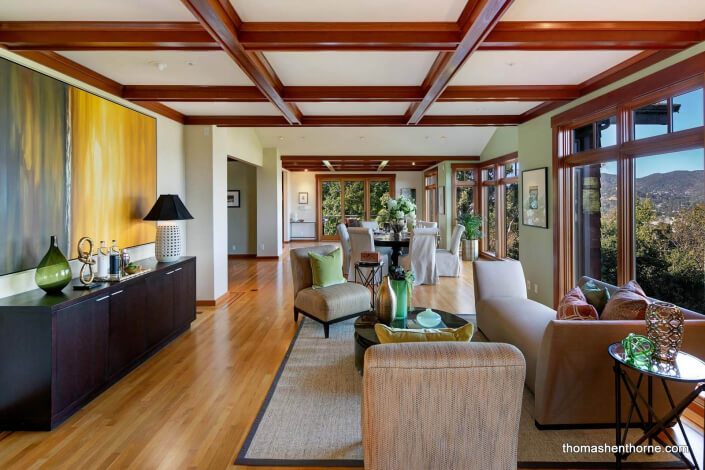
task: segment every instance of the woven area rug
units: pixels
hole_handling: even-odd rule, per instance
[[[316,466],[363,467],[360,422],[361,378],[354,366],[354,319],[331,326],[329,339],[324,339],[321,325],[305,318],[297,332],[266,398],[235,463],[239,465],[268,466]],[[565,453],[562,445],[612,445],[614,441],[614,429],[554,430],[541,431],[536,428],[532,417],[534,402],[533,394],[525,389],[520,428],[518,458],[520,467],[567,468],[614,468],[613,454],[583,453]],[[624,465],[626,469],[636,463],[650,467],[667,468],[685,468],[675,455],[663,453],[650,456],[633,454]],[[478,331],[472,341],[487,341]],[[474,316],[468,314],[467,319],[474,322]]]

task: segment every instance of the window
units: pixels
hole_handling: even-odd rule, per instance
[[[634,185],[635,189],[634,210],[636,278],[649,296],[673,303],[689,309],[701,312],[705,312],[705,193],[704,174],[705,152],[702,148],[639,158],[634,161]]]
[[[452,189],[453,193],[453,209],[454,224],[458,217],[471,214],[475,212],[475,172],[474,168],[460,165],[452,165],[453,179],[453,185]]]
[[[438,176],[437,169],[433,169],[424,173],[425,187],[425,221],[438,222],[438,189],[437,180]]]
[[[617,277],[617,162],[609,162],[581,166],[573,168],[574,193],[574,260],[575,278],[578,279],[583,276],[588,276],[614,285],[618,283]]]
[[[613,91],[614,102],[609,110],[604,110],[604,100],[588,101],[552,118],[556,139],[554,156],[556,208],[554,228],[556,262],[554,296],[555,303],[578,282],[579,276],[589,276],[618,286],[636,278],[648,295],[699,312],[705,312],[705,132],[703,125],[703,98],[704,70],[689,78],[678,73],[690,59],[671,67],[673,73],[662,73],[658,77],[678,77],[679,82],[654,84],[654,75],[639,81],[656,87],[649,93],[644,93],[643,86],[629,85]]]
[[[384,193],[394,194],[394,188],[395,176],[363,175],[348,175],[343,174],[335,176],[321,175],[316,175],[318,192],[317,209],[319,216],[318,238],[325,240],[337,239],[337,224],[353,219],[360,220],[374,220],[381,208],[379,200]]]
[[[519,218],[518,179],[519,167],[516,153],[483,163],[480,173],[481,177],[479,196],[481,213],[483,220],[483,238],[481,242],[482,251],[491,256],[498,258],[519,258]]]

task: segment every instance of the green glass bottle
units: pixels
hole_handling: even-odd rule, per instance
[[[56,236],[51,236],[49,249],[44,257],[38,265],[35,275],[35,283],[42,289],[51,294],[59,294],[65,286],[69,284],[72,278],[72,272],[68,261],[59,248],[57,243]]]

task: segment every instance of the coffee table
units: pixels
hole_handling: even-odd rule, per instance
[[[374,325],[379,322],[375,313],[371,312],[357,318],[354,325],[355,331],[354,335],[355,341],[355,366],[359,373],[362,374],[364,363],[364,356],[365,352],[369,347],[380,343],[374,329]],[[436,309],[431,309],[441,316],[441,322],[432,328],[457,328],[467,324],[469,322],[458,315]],[[418,307],[409,311],[406,320],[395,320],[391,326],[395,328],[399,328],[420,329],[425,328],[416,322],[416,318],[417,314],[427,309],[427,307]]]

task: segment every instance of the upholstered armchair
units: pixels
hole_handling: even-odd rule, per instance
[[[439,276],[452,277],[460,277],[460,264],[459,252],[462,234],[464,233],[465,227],[460,225],[456,225],[453,230],[450,245],[448,250],[442,249],[436,249],[436,262]]]
[[[346,226],[342,222],[336,226],[337,231],[340,241],[343,254],[343,273],[346,278],[349,276],[350,267],[351,249],[350,240],[348,230]]]
[[[517,469],[517,451],[525,366],[521,352],[514,346],[498,343],[472,343],[430,342],[375,345],[365,352],[361,419],[364,465],[367,470],[419,470],[432,469],[457,470]]]
[[[349,282],[316,289],[312,289],[312,271],[308,254],[310,252],[326,255],[339,248],[333,245],[320,245],[322,246],[299,248],[290,252],[290,257],[294,289],[294,320],[297,321],[300,313],[318,322],[323,324],[325,338],[329,338],[329,325],[358,316],[370,310],[370,291],[365,287],[359,284]]]

